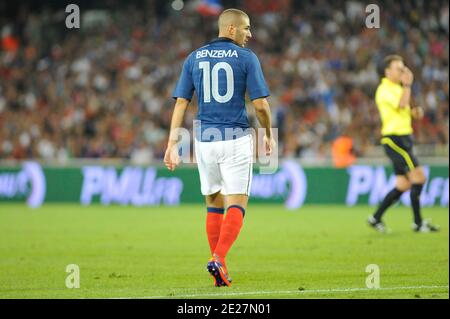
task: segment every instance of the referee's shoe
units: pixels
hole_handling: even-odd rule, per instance
[[[369,216],[367,221],[369,225],[377,231],[385,234],[390,233],[390,229],[387,228],[384,223],[380,220],[378,220],[372,216]]]
[[[416,225],[418,224],[413,223],[412,227],[415,232],[427,233],[432,232],[437,232],[441,229],[440,228],[439,226],[432,225],[428,220],[424,220],[421,225]]]

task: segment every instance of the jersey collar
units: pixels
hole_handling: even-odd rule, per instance
[[[394,82],[393,82],[386,77],[383,77],[382,80],[383,83],[393,86],[398,86],[401,84],[398,84]]]
[[[232,39],[225,37],[219,37],[215,39],[210,42],[210,44],[220,42],[230,42],[236,44]]]

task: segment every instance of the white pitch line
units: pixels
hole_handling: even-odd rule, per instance
[[[200,294],[174,295],[170,296],[168,295],[154,296],[132,297],[128,297],[110,298],[113,299],[151,299],[184,298],[208,297],[227,296],[235,296],[254,295],[277,294],[297,294],[320,293],[350,292],[366,291],[370,291],[403,290],[426,289],[447,288],[448,290],[449,286],[447,285],[445,286],[409,286],[401,287],[359,288],[352,288],[330,289],[306,290],[298,290],[276,291],[265,291],[243,292],[219,293]]]

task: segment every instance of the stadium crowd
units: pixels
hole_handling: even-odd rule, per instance
[[[182,12],[169,9],[162,14],[148,2],[145,10],[133,5],[112,9],[82,11],[81,29],[68,29],[64,25],[65,11],[40,10],[36,11],[23,9],[16,20],[1,18],[0,85],[0,159],[29,159],[107,158],[116,157],[130,159],[139,165],[163,158],[173,105],[171,94],[187,53],[216,37],[216,18],[205,17],[190,9],[188,2]],[[341,135],[351,136],[357,156],[363,156],[371,146],[379,144],[380,119],[373,98],[379,79],[377,67],[386,54],[397,53],[403,55],[416,76],[413,90],[414,104],[424,107],[426,117],[415,123],[417,144],[448,145],[449,59],[449,10],[447,1],[426,1],[384,2],[380,4],[381,13],[380,28],[366,28],[365,4],[354,1],[286,1],[278,7],[261,10],[251,1],[242,1],[242,6],[251,16],[253,38],[248,45],[260,58],[271,93],[270,101],[275,125],[279,129],[280,156],[315,159],[330,158],[332,142]],[[191,128],[196,109],[195,100],[184,124]],[[256,123],[249,100],[248,109],[252,123]]]

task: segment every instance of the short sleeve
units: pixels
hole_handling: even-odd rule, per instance
[[[193,95],[194,89],[192,74],[191,59],[190,60],[191,54],[186,59],[183,65],[182,71],[175,88],[172,95],[173,99],[179,98],[183,98],[191,100]]]
[[[270,95],[267,85],[265,81],[262,69],[259,61],[256,55],[252,51],[246,63],[247,76],[246,81],[248,93],[251,100],[266,97]]]

